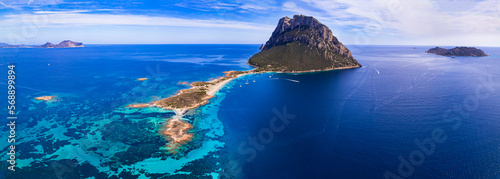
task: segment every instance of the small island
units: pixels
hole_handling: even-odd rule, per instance
[[[244,75],[270,72],[287,73],[321,71],[325,71],[339,69],[358,68],[362,66],[353,58],[350,51],[332,34],[330,29],[311,16],[295,15],[293,19],[286,17],[279,20],[278,24],[271,37],[265,45],[260,46],[261,51],[250,58],[248,63],[256,68],[252,70],[244,71],[227,71],[222,73],[226,74],[210,81],[196,82],[191,83],[189,89],[183,89],[179,91],[173,96],[148,103],[136,103],[127,105],[126,108],[134,108],[157,107],[174,111],[176,115],[167,121],[161,133],[167,136],[168,143],[166,147],[169,152],[173,154],[177,153],[179,147],[192,139],[192,135],[188,131],[193,127],[181,117],[189,110],[207,104],[209,99],[213,98],[216,92],[220,89],[227,83],[234,79]],[[187,82],[182,82],[181,84],[187,84]]]
[[[167,149],[169,153],[175,154],[177,153],[177,149],[188,142],[192,140],[193,136],[193,133],[191,133],[187,132],[193,128],[191,124],[183,121],[179,118],[172,118],[167,121],[167,125],[164,126],[163,133],[166,137],[167,141],[170,141],[167,145]]]
[[[447,49],[439,47],[434,47],[425,52],[428,53],[433,53],[437,55],[445,56],[449,56],[453,57],[455,56],[474,57],[480,57],[487,56],[489,55],[485,54],[483,50],[472,47],[456,47],[451,49]]]
[[[53,44],[49,42],[48,42],[45,44],[37,47],[40,48],[65,48],[80,47],[84,47],[82,42],[74,42],[69,40],[65,40],[63,41],[56,45],[57,44]]]
[[[49,42],[48,42],[43,45],[35,46],[37,45],[11,45],[4,43],[0,43],[0,48],[69,48],[80,47],[84,47],[83,43],[79,42],[74,42],[70,40],[65,40],[57,44],[53,44]]]
[[[51,100],[55,97],[57,96],[41,96],[39,97],[35,97],[36,100],[45,101]]]

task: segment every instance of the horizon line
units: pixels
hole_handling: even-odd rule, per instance
[[[89,44],[83,43],[83,45],[261,45],[266,43],[87,43]],[[414,47],[421,46],[434,46],[439,47],[437,46],[446,47],[496,47],[500,47],[500,46],[484,46],[464,45],[448,45],[444,44],[440,45],[431,45],[427,44],[425,45],[419,44],[419,45],[397,44],[368,44],[364,45],[354,44],[345,44],[343,45],[350,46],[410,46]],[[36,46],[40,46],[37,44],[7,44],[9,45],[13,45]]]
[[[93,43],[83,44],[85,45],[261,45],[266,43],[111,43],[107,44]],[[446,46],[467,47],[500,47],[500,46],[485,46],[465,45],[448,45],[444,44],[438,45],[428,45],[430,44],[423,45],[419,44],[419,45],[396,44],[369,44],[365,45],[353,44],[345,44],[343,45],[354,46]]]

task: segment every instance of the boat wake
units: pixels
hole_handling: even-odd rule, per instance
[[[286,80],[298,83],[301,82],[296,80],[290,79],[286,79],[285,77]]]

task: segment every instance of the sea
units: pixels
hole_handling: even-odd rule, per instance
[[[187,143],[175,155],[164,149],[168,142],[161,132],[167,121],[175,115],[172,111],[158,108],[128,109],[125,105],[150,102],[173,95],[179,90],[189,88],[184,82],[205,81],[222,76],[224,71],[253,69],[246,61],[259,50],[259,45],[210,44],[190,45],[89,45],[82,48],[58,48],[50,49],[34,48],[0,49],[0,99],[2,103],[0,124],[0,178],[274,178],[500,178],[500,47],[480,47],[489,57],[446,57],[424,52],[433,46],[406,46],[346,45],[363,68],[305,73],[266,73],[246,75],[229,82],[205,105],[188,112],[182,119],[192,124],[193,140]],[[15,65],[15,129],[11,130],[8,109],[8,65]],[[11,146],[15,147],[15,171],[9,170]],[[40,96],[55,96],[51,101],[34,100]],[[13,130],[15,143],[7,142]],[[137,78],[149,78],[143,82]]]

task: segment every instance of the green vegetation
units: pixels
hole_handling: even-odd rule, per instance
[[[297,41],[296,41],[283,45],[275,46],[267,50],[264,50],[256,54],[249,59],[249,64],[260,67],[256,69],[260,71],[266,70],[273,71],[296,71],[319,70],[349,66],[355,66],[356,64],[350,59],[332,51],[326,52],[322,52],[323,50],[316,47],[310,46]],[[333,60],[328,59],[325,55],[326,53],[333,57]]]
[[[183,90],[180,94],[167,98],[165,98],[157,102],[157,105],[169,107],[174,108],[187,108],[191,107],[195,104],[199,104],[207,102],[206,101],[207,94],[206,93],[206,89],[202,88],[197,88],[193,89],[189,89]]]
[[[208,82],[194,82],[190,84],[193,86],[205,86],[209,84]]]

